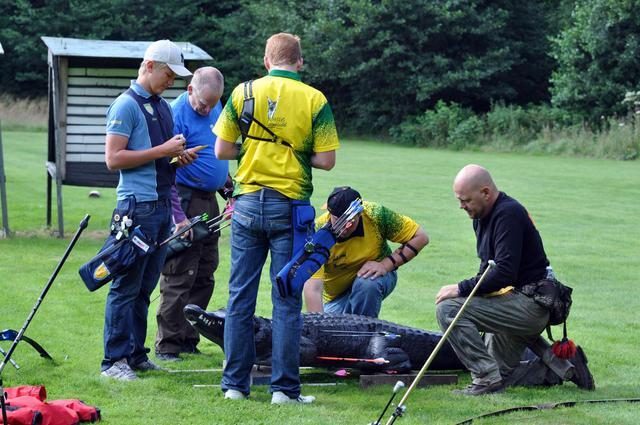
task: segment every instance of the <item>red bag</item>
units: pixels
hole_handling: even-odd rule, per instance
[[[8,400],[9,399],[22,396],[28,396],[33,397],[43,402],[46,398],[46,390],[44,386],[18,386],[20,387],[4,388]]]
[[[101,420],[100,410],[77,399],[57,400],[49,402],[44,402],[47,396],[45,386],[20,386],[4,389],[7,395],[8,417],[9,425],[75,425],[81,422],[95,422]],[[0,417],[0,425],[4,425]]]
[[[93,422],[100,421],[101,418],[100,413],[100,409],[96,407],[87,405],[80,400],[76,399],[69,399],[65,400],[58,400],[50,401],[49,404],[63,406],[72,410],[77,413],[81,422]]]
[[[66,407],[52,404],[44,402],[34,397],[26,396],[21,396],[8,399],[8,404],[13,407],[20,407],[27,408],[38,411],[42,414],[42,425],[77,425],[80,421],[78,414],[74,411]]]
[[[42,425],[42,416],[39,411],[28,408],[24,408],[7,405],[6,408],[7,417],[8,421],[8,425]],[[0,415],[0,424],[4,425],[2,415]]]

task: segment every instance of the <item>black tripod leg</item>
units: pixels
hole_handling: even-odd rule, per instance
[[[52,358],[45,349],[34,340],[28,337],[23,335],[21,340],[23,340],[29,344],[39,353],[41,357],[46,358],[50,360],[54,360]]]
[[[44,348],[34,340],[24,335],[20,338],[28,343],[39,353],[41,357],[53,360],[52,358]],[[12,329],[4,329],[0,334],[0,341],[4,340],[13,341],[17,338],[18,332]],[[4,350],[0,349],[0,353],[6,356]],[[14,366],[14,367],[19,368],[12,360],[10,360]]]

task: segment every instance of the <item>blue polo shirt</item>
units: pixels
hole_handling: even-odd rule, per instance
[[[165,100],[157,97],[153,97],[133,79],[130,88],[144,100],[141,104],[146,112],[142,110],[137,101],[130,95],[125,92],[115,99],[108,109],[106,119],[106,134],[113,134],[123,136],[128,138],[127,150],[145,150],[164,143],[164,136],[151,137],[147,123],[147,119],[157,122],[162,126],[171,121],[170,108]],[[169,183],[173,182],[173,170],[168,164],[169,158],[162,158],[131,169],[121,169],[119,181],[117,188],[117,199],[122,200],[129,196],[135,196],[137,202],[152,201],[169,197]],[[168,111],[168,116],[159,116],[159,112]],[[169,133],[167,139],[174,135]]]
[[[188,92],[184,92],[171,103],[174,119],[174,134],[183,134],[186,140],[187,148],[191,148],[205,144],[208,147],[198,152],[198,159],[188,166],[178,168],[176,172],[176,183],[208,192],[213,192],[224,186],[228,173],[228,160],[218,160],[215,155],[215,144],[216,136],[212,130],[222,110],[222,106],[220,102],[215,106],[207,116],[199,115],[188,102]]]

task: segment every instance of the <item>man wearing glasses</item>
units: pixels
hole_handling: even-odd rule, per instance
[[[174,208],[174,220],[179,228],[186,223],[184,213],[189,218],[206,213],[211,219],[220,215],[216,195],[217,190],[226,199],[223,189],[228,175],[228,161],[216,159],[214,149],[216,137],[212,130],[222,109],[221,100],[225,81],[219,70],[213,67],[203,67],[196,70],[186,91],[171,103],[174,119],[174,133],[184,135],[187,148],[206,147],[199,151],[199,157],[188,167],[179,168],[176,172],[176,186],[181,206]],[[156,315],[158,327],[156,342],[156,358],[163,361],[180,361],[180,353],[197,353],[199,338],[197,331],[187,323],[182,310],[186,304],[194,304],[206,309],[214,289],[214,273],[218,266],[218,232],[214,232],[203,239],[194,242],[192,246],[166,261],[160,283],[161,299]]]
[[[306,283],[303,291],[308,312],[344,313],[378,317],[382,301],[394,290],[397,280],[397,268],[414,258],[428,243],[428,237],[423,228],[410,218],[392,211],[384,206],[371,202],[363,201],[364,211],[346,226],[345,230],[339,235],[337,243],[331,248],[329,260]],[[330,220],[333,224],[344,213],[353,201],[361,197],[359,192],[349,187],[336,187],[329,196],[326,205],[328,212],[317,219],[317,226],[320,227]],[[387,241],[403,244],[392,252]]]

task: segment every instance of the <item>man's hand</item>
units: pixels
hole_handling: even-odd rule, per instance
[[[446,285],[441,287],[436,297],[435,303],[437,304],[447,299],[451,298],[455,298],[459,296],[459,290],[457,284],[450,285]]]
[[[222,188],[218,189],[218,193],[223,199],[227,200],[232,199],[232,197],[234,190],[234,185],[233,180],[229,174],[228,174],[227,178]]]
[[[180,233],[181,229],[182,229],[190,225],[190,220],[187,218],[181,222],[176,224],[175,227],[174,234]],[[191,240],[192,238],[192,231],[190,228],[189,230],[179,237],[183,238],[187,238]]]
[[[186,140],[182,134],[178,134],[173,137],[157,147],[163,155],[161,156],[170,157],[176,157],[184,152],[186,145]]]
[[[360,269],[357,273],[358,277],[363,278],[369,278],[374,279],[378,277],[383,276],[388,272],[387,268],[380,262],[374,261],[367,261]]]
[[[305,304],[307,308],[307,312],[314,312],[323,313],[323,300],[322,296],[323,292],[323,279],[317,279],[311,278],[305,283],[303,291],[304,296]]]
[[[194,160],[198,158],[198,155],[191,149],[187,149],[177,156],[177,166],[180,167],[185,166],[191,164]]]
[[[234,210],[235,202],[236,202],[235,198],[229,198],[227,201],[225,208],[223,212],[224,216],[224,220],[228,220],[231,219]]]

